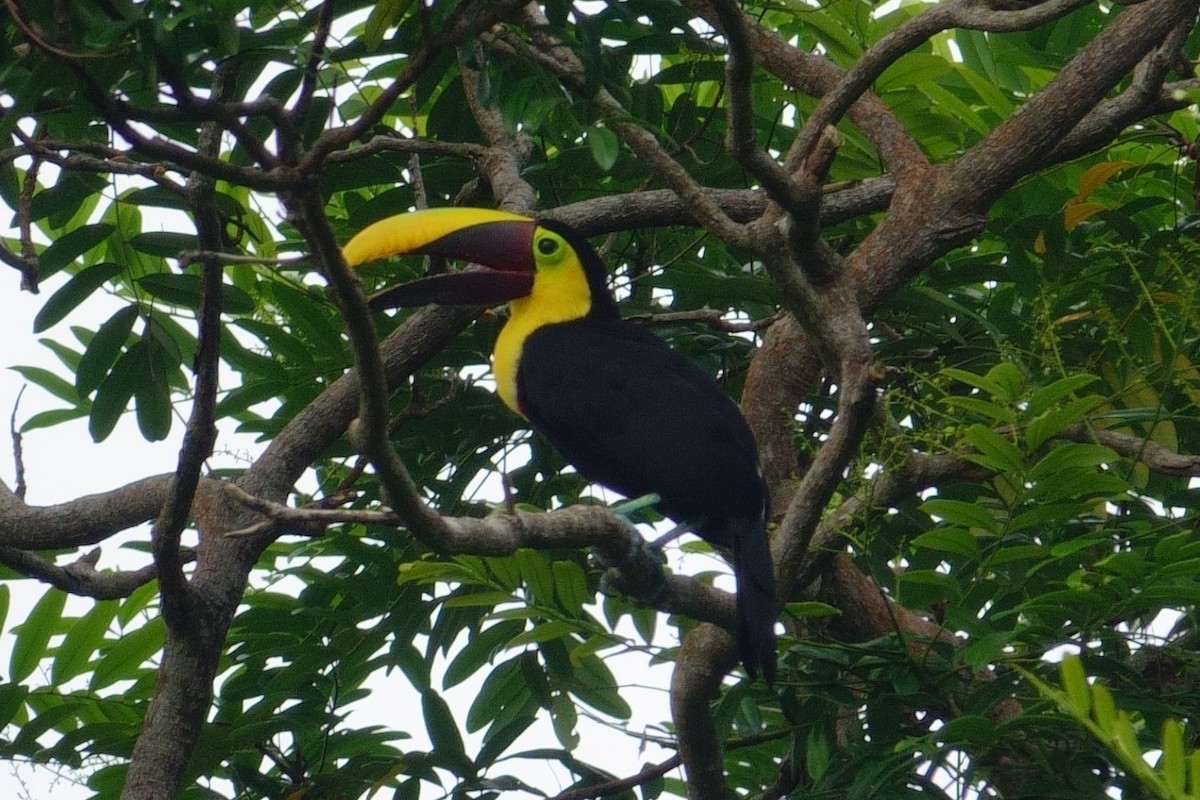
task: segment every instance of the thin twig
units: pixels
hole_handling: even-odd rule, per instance
[[[194,263],[213,263],[219,265],[266,265],[278,267],[284,269],[310,269],[313,265],[309,259],[302,257],[291,259],[266,257],[231,253],[215,250],[189,250],[182,251],[176,256],[181,268],[188,266]]]
[[[701,323],[720,331],[729,333],[752,332],[759,332],[769,327],[782,317],[785,312],[778,312],[767,317],[747,322],[736,322],[725,319],[725,312],[719,309],[704,308],[687,311],[639,314],[626,317],[628,321],[649,325],[659,325]]]
[[[10,419],[10,428],[13,450],[15,473],[15,480],[13,491],[17,498],[24,500],[26,495],[26,478],[25,465],[23,457],[22,435],[17,426],[17,418],[19,405],[27,384],[23,384],[17,394]]]
[[[304,67],[302,83],[294,107],[289,115],[295,127],[303,127],[311,109],[320,71],[320,66],[323,60],[334,16],[335,0],[324,0],[320,8],[312,44],[312,48]],[[287,141],[281,147],[281,153],[289,163],[295,161],[293,151],[299,142]]]
[[[466,2],[458,4],[440,31],[423,37],[420,49],[409,55],[402,72],[388,85],[350,126],[325,133],[318,138],[296,167],[301,174],[316,174],[321,164],[334,152],[346,148],[376,126],[432,62],[447,49],[465,41],[473,41],[478,35],[525,4],[528,0],[499,0],[493,3],[481,4]]]
[[[674,754],[664,761],[646,768],[627,778],[610,780],[606,782],[573,788],[554,796],[549,800],[589,800],[593,798],[601,798],[623,793],[654,780],[679,767],[682,762],[680,755]]]
[[[453,402],[458,396],[465,383],[457,374],[452,372],[448,374],[450,385],[445,395],[430,403],[426,403],[414,384],[412,397],[407,405],[397,413],[390,422],[388,428],[389,435],[393,434],[410,421],[424,417],[446,404]],[[348,474],[344,476],[331,494],[337,495],[350,490],[365,470],[370,461],[361,455]]]
[[[42,161],[36,152],[30,151],[31,163],[24,177],[19,197],[17,213],[21,258],[26,267],[22,272],[22,281],[21,288],[35,294],[39,292],[37,272],[37,256],[32,237],[32,200],[37,187],[38,175]],[[13,128],[22,139],[27,139],[17,128]]]

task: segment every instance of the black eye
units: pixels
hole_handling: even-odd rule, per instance
[[[559,245],[556,240],[548,238],[542,238],[537,243],[537,248],[540,253],[547,256],[552,255],[558,251]]]

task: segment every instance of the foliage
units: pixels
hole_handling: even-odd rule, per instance
[[[632,126],[738,222],[764,213],[764,181],[730,146],[729,107],[744,102],[759,151],[782,163],[843,73],[891,48],[914,23],[971,3],[709,3],[642,0],[523,9],[516,2],[84,3],[15,3],[1,52],[0,197],[13,214],[1,251],[10,279],[46,293],[33,333],[59,364],[34,367],[11,345],[6,365],[45,394],[19,424],[24,433],[86,418],[89,437],[105,441],[131,412],[144,439],[177,443],[189,415],[256,442],[252,459],[205,476],[190,515],[204,542],[179,594],[133,571],[98,572],[79,548],[161,514],[167,483],[114,490],[110,510],[66,503],[61,517],[39,517],[0,484],[0,613],[12,650],[0,689],[0,756],[75,769],[93,797],[149,797],[142,771],[155,771],[182,798],[490,797],[554,791],[539,764],[570,776],[570,797],[715,796],[694,762],[635,763],[592,745],[589,717],[629,733],[640,676],[612,669],[610,656],[637,653],[643,665],[683,657],[679,644],[722,615],[713,602],[627,597],[577,545],[442,547],[410,524],[288,522],[265,537],[223,535],[257,520],[215,486],[223,481],[290,506],[378,510],[388,493],[346,430],[358,407],[339,396],[346,371],[368,369],[347,330],[355,307],[327,284],[335,273],[321,245],[416,205],[517,205],[523,194],[596,238],[623,306],[750,405],[801,371],[770,349],[791,310],[808,337],[792,353],[842,352],[827,323],[798,307],[772,266],[782,260],[809,279],[803,259],[729,236],[678,195],[682,182],[641,148]],[[809,374],[784,387],[787,448],[765,447],[781,538],[821,468],[831,487],[808,521],[812,547],[788,585],[780,681],[774,690],[735,674],[708,703],[727,786],[749,794],[890,798],[922,790],[946,795],[1180,797],[1196,790],[1197,648],[1194,607],[1200,595],[1195,454],[1200,453],[1200,281],[1194,182],[1195,76],[1161,74],[1147,101],[1109,129],[1103,114],[1063,121],[1038,156],[996,134],[1039,97],[1054,96],[1068,67],[1129,11],[1094,3],[1017,28],[952,21],[907,42],[871,84],[877,101],[834,121],[841,140],[826,175],[822,236],[861,307],[881,376],[878,413],[833,468],[818,461],[847,417],[845,376]],[[587,483],[488,392],[487,359],[500,320],[491,312],[466,329],[423,310],[373,318],[389,364],[391,442],[424,500],[444,516],[477,518],[503,505],[531,511],[598,502]],[[763,50],[744,93],[730,76],[721,7],[788,51]],[[1144,0],[1136,14],[1189,6],[1158,59],[1179,68],[1198,52],[1190,4]],[[711,585],[724,570],[705,545],[671,545],[671,566]],[[424,266],[409,261],[362,271],[368,290],[416,276]],[[897,164],[880,120],[904,132],[926,164]],[[50,582],[32,609],[9,607],[10,583]],[[205,343],[219,342],[219,392],[205,405]],[[1007,177],[968,164],[986,146],[1017,165]],[[1123,73],[1085,111],[1138,96]],[[361,720],[385,688],[399,699],[384,725]],[[1048,655],[1069,645],[1083,660],[1064,662],[1059,692]],[[687,726],[663,719],[662,744],[673,750]],[[944,204],[944,214],[915,226],[900,215]],[[205,324],[217,266],[220,322]],[[151,699],[183,720],[172,727],[151,716]],[[932,463],[952,465],[932,478],[905,477]],[[122,553],[147,564],[142,535]],[[959,168],[962,193],[936,178]]]
[[[1195,797],[1200,781],[1200,755],[1195,751],[1185,754],[1183,746],[1183,733],[1180,722],[1170,717],[1162,725],[1161,756],[1157,768],[1150,767],[1138,743],[1137,725],[1129,713],[1115,708],[1111,693],[1102,684],[1089,684],[1078,657],[1069,655],[1063,661],[1060,669],[1063,691],[1052,688],[1030,675],[1025,676],[1045,696],[1078,721],[1098,740],[1112,752],[1128,772],[1160,798],[1180,798]]]

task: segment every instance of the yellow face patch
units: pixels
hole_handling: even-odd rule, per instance
[[[509,302],[510,318],[498,337],[493,356],[493,367],[500,397],[508,407],[520,413],[517,385],[517,371],[521,352],[525,339],[536,330],[547,325],[579,319],[587,315],[591,307],[590,289],[581,261],[570,245],[560,235],[539,226],[533,237],[533,256],[536,267],[531,295]]]

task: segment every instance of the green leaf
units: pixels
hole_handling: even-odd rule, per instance
[[[554,574],[544,554],[536,550],[524,548],[519,550],[512,558],[519,567],[521,579],[528,588],[535,603],[544,606],[550,606],[554,604],[555,591]]]
[[[49,297],[35,318],[33,326],[34,332],[42,332],[59,322],[95,292],[98,288],[124,270],[123,265],[113,262],[102,262],[79,272]]]
[[[1030,481],[1052,480],[1069,471],[1082,469],[1090,472],[1101,465],[1113,463],[1118,457],[1110,448],[1100,445],[1076,443],[1065,443],[1052,449],[1029,470],[1027,477]]]
[[[141,342],[145,346],[137,351],[137,357],[145,358],[142,380],[137,380],[134,395],[137,422],[144,437],[149,441],[162,441],[169,434],[173,420],[173,411],[169,381],[170,376],[179,370],[179,352],[164,345],[163,338],[154,335],[154,331],[149,326]]]
[[[948,406],[977,414],[986,418],[994,420],[1003,425],[1014,425],[1017,420],[1017,412],[1010,406],[975,397],[950,396],[945,398],[943,402]]]
[[[9,680],[14,683],[19,683],[31,675],[46,655],[50,638],[58,629],[66,599],[66,593],[57,589],[48,589],[30,611],[23,622],[16,628],[9,668]]]
[[[39,268],[39,279],[43,280],[61,270],[92,249],[96,247],[113,233],[115,226],[105,223],[95,223],[78,228],[59,237],[46,248],[38,257]]]
[[[133,190],[121,196],[121,202],[137,205],[141,205],[185,211],[190,211],[192,206],[185,192],[172,191],[165,186],[156,185]]]
[[[939,517],[946,522],[968,529],[977,529],[990,533],[998,533],[1000,527],[996,518],[983,504],[936,497],[921,503],[920,510],[929,515]]]
[[[554,585],[554,591],[563,609],[571,613],[578,613],[592,598],[588,592],[586,575],[581,567],[574,561],[558,560],[551,563],[552,578]]]
[[[5,682],[0,684],[0,725],[6,726],[13,721],[30,692],[28,688],[18,683]]]
[[[953,65],[942,57],[931,54],[909,53],[899,59],[881,75],[872,88],[880,94],[925,84],[944,82]]]
[[[630,614],[631,619],[637,632],[644,642],[648,644],[653,642],[659,618],[658,609],[651,607],[634,609]]]
[[[433,750],[445,765],[455,767],[454,773],[464,778],[469,771],[469,761],[466,756],[464,745],[456,722],[447,703],[438,693],[431,689],[427,689],[421,693],[421,705],[426,728],[433,746]]]
[[[19,429],[23,433],[44,428],[52,427],[56,425],[86,416],[89,412],[89,407],[83,406],[69,409],[53,409],[37,413],[25,421]]]
[[[1046,554],[1046,549],[1043,545],[1031,544],[1021,544],[1002,547],[990,553],[986,562],[991,567],[997,567],[1007,563],[1043,558]]]
[[[1063,687],[1075,711],[1081,715],[1087,715],[1091,713],[1092,701],[1091,687],[1089,685],[1081,663],[1078,657],[1074,655],[1067,655],[1060,664],[1060,674]]]
[[[961,593],[958,581],[950,575],[935,570],[921,569],[901,572],[896,578],[902,600],[908,606],[926,606],[942,600],[957,598]]]
[[[979,554],[978,544],[970,532],[961,528],[952,528],[939,527],[918,536],[912,540],[913,546],[961,555],[970,558],[976,558]]]
[[[690,85],[702,81],[723,82],[725,75],[725,66],[723,62],[715,60],[690,60],[685,62],[668,66],[660,70],[649,79],[651,83],[659,85]]]
[[[798,601],[785,604],[785,612],[795,618],[800,618],[804,619],[837,616],[842,614],[841,609],[826,603],[818,601]]]
[[[114,619],[120,604],[116,600],[97,602],[92,610],[81,618],[73,620],[61,644],[57,649],[51,670],[53,684],[60,685],[72,678],[85,672],[92,657],[97,651]]]
[[[983,376],[960,369],[947,367],[942,370],[940,374],[984,391],[995,398],[1003,393],[1001,386],[988,376]]]
[[[1025,433],[1026,445],[1031,450],[1035,450],[1052,437],[1062,432],[1068,426],[1085,418],[1088,413],[1100,407],[1106,400],[1098,395],[1091,395],[1086,397],[1070,401],[1061,407],[1050,410],[1034,419],[1027,427]]]
[[[1001,362],[992,368],[987,374],[986,379],[990,385],[995,387],[994,395],[999,399],[1009,403],[1015,403],[1021,399],[1024,380],[1020,370],[1015,364],[1008,362]]]
[[[104,222],[97,222],[71,231],[55,239],[37,258],[39,277],[44,279],[64,268],[92,248],[97,246],[116,230],[115,226]]]
[[[468,711],[465,726],[468,732],[478,731],[497,718],[506,705],[516,701],[522,694],[529,695],[520,665],[520,656],[499,665],[486,677],[480,690]]]
[[[978,112],[952,92],[942,86],[935,83],[925,83],[916,88],[930,100],[934,108],[944,115],[960,121],[969,127],[975,134],[984,135],[990,133],[991,128]]]
[[[411,5],[413,0],[382,0],[373,5],[364,27],[363,42],[368,50],[375,50],[379,47],[387,30],[398,23]]]
[[[1111,693],[1105,686],[1098,684],[1092,684],[1090,688],[1091,706],[1093,715],[1097,723],[1105,734],[1112,735],[1116,732],[1119,722],[1117,709]],[[1077,680],[1073,675],[1070,679],[1073,683]],[[1078,667],[1078,671],[1082,672],[1082,667]],[[1079,702],[1073,697],[1073,702]],[[1064,677],[1064,682],[1069,679]]]
[[[108,374],[130,335],[139,312],[137,306],[131,305],[119,310],[96,331],[82,357],[76,375],[76,388],[82,398],[98,388]]]
[[[16,366],[11,368],[28,380],[44,389],[55,396],[74,405],[80,403],[80,397],[75,387],[64,379],[46,369],[28,366]]]
[[[557,739],[564,749],[572,752],[580,743],[580,737],[576,730],[578,715],[576,707],[565,695],[557,695],[552,702],[550,712],[552,726]]]
[[[632,713],[631,708],[620,694],[618,685],[612,673],[604,663],[596,655],[589,655],[580,659],[573,676],[576,683],[568,688],[570,692],[592,708],[618,719],[628,719]]]
[[[146,275],[137,280],[138,285],[151,295],[170,304],[180,307],[199,310],[201,302],[201,279],[199,275],[170,273],[163,272]],[[229,314],[249,314],[256,310],[257,304],[245,291],[229,284],[223,284],[222,289],[222,311]]]
[[[1061,400],[1071,394],[1099,380],[1097,376],[1089,374],[1076,374],[1065,377],[1037,390],[1029,400],[1027,414],[1031,417],[1036,417],[1050,410]]]
[[[448,689],[475,675],[480,669],[500,652],[511,638],[519,634],[524,628],[524,623],[515,619],[494,624],[473,635],[466,645],[459,651],[447,666],[443,675],[443,688]]]
[[[1032,506],[1011,519],[1006,529],[1009,534],[1030,528],[1044,526],[1048,524],[1060,525],[1077,518],[1080,510],[1077,502],[1055,503],[1042,502]],[[1089,545],[1083,545],[1083,537],[1076,537],[1073,541],[1081,546],[1094,546],[1096,542]],[[1054,553],[1059,555],[1061,544],[1054,547]]]
[[[88,688],[94,691],[107,687],[118,681],[138,678],[144,666],[151,657],[162,649],[165,633],[165,624],[162,617],[156,616],[151,618],[139,628],[131,632],[123,632],[120,638],[116,639],[96,665]]]
[[[137,234],[129,238],[129,244],[136,250],[149,255],[172,259],[178,258],[181,253],[199,250],[199,239],[195,234],[165,231],[151,231]]]
[[[513,637],[507,644],[508,648],[518,648],[533,643],[540,643],[569,636],[577,630],[576,626],[562,620],[551,620],[551,621],[535,624],[532,628]]]
[[[9,585],[6,583],[0,585],[0,630],[3,626],[6,621],[10,605],[11,593]],[[0,725],[5,724],[1,719]]]
[[[140,341],[121,354],[112,370],[100,385],[93,400],[89,421],[89,432],[95,442],[104,441],[113,431],[120,417],[126,410],[134,394],[149,377],[147,347]]]
[[[587,142],[594,161],[602,171],[607,172],[615,165],[620,153],[620,140],[614,132],[605,127],[595,126],[587,130]]]
[[[1020,475],[1024,474],[1024,465],[1021,453],[1012,443],[991,429],[978,424],[970,426],[964,437],[965,441],[977,448],[979,453],[967,456],[973,461],[1003,474]]]

